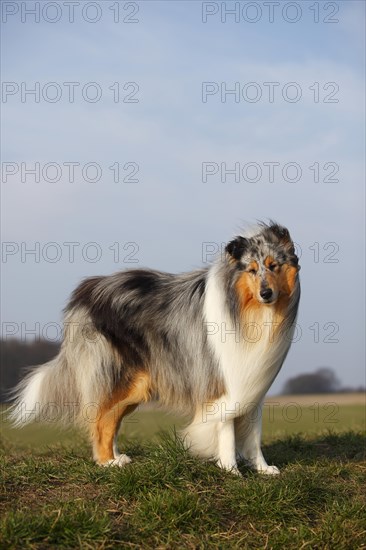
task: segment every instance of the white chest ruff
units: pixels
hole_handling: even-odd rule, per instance
[[[219,363],[221,372],[225,382],[226,394],[216,401],[219,406],[218,414],[222,415],[222,409],[234,416],[241,416],[247,408],[260,404],[278,372],[287,353],[290,343],[291,335],[282,336],[280,341],[274,315],[274,309],[270,306],[263,307],[262,312],[253,319],[249,318],[242,324],[234,326],[228,311],[224,295],[213,274],[208,281],[206,292],[205,311],[208,343]]]

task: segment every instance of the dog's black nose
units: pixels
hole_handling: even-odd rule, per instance
[[[273,293],[271,289],[269,288],[267,288],[260,291],[260,296],[265,300],[269,300],[271,297]]]

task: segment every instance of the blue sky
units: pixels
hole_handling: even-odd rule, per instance
[[[53,338],[48,323],[61,323],[61,312],[73,288],[83,276],[109,273],[125,267],[148,266],[173,272],[185,271],[202,265],[202,250],[212,250],[231,238],[244,222],[272,218],[289,227],[301,253],[302,300],[299,319],[302,337],[295,343],[272,391],[278,391],[288,377],[323,366],[331,366],[345,386],[364,384],[364,56],[364,2],[298,2],[284,14],[292,19],[300,8],[300,21],[291,24],[283,18],[284,1],[277,5],[273,23],[268,22],[268,11],[264,2],[252,2],[262,15],[256,24],[244,20],[243,11],[249,3],[241,1],[239,23],[231,16],[221,23],[220,2],[211,2],[209,9],[219,10],[202,23],[202,2],[120,2],[121,22],[114,23],[111,8],[117,3],[106,1],[95,3],[102,18],[93,24],[82,18],[83,1],[75,9],[75,22],[70,24],[65,3],[58,2],[60,21],[49,23],[57,12],[51,5],[37,24],[30,15],[21,14],[22,2],[7,2],[2,25],[2,81],[19,87],[19,92],[2,96],[2,170],[18,169],[2,181],[2,239],[5,243],[2,265],[2,328],[19,336],[39,323],[40,331]],[[219,91],[239,86],[239,98],[217,93],[202,101],[202,82],[216,83]],[[86,181],[81,170],[88,163],[98,164],[102,174],[99,182]],[[123,178],[137,167],[136,182],[113,181],[111,166],[119,163]],[[120,98],[138,88],[134,103],[115,102],[111,86],[119,82]],[[21,102],[21,82],[28,90],[39,83],[40,101],[29,95]],[[229,169],[239,165],[240,181],[229,175],[220,179],[221,162]],[[202,166],[206,161],[220,170],[202,182]],[[95,103],[84,100],[81,90],[102,92],[101,100]],[[66,82],[75,82],[75,102],[69,103]],[[24,171],[39,162],[40,182]],[[47,163],[57,163],[62,173],[58,182],[51,182],[55,169]],[[274,182],[268,181],[268,163],[277,163]],[[302,173],[299,181],[285,181],[296,177],[289,163],[295,163]],[[121,21],[138,6],[135,24]],[[75,179],[71,183],[66,163],[75,162]],[[268,100],[268,82],[275,83],[273,103]],[[263,95],[256,103],[248,100],[256,89]],[[49,101],[56,89],[62,92],[58,102]],[[302,92],[298,102],[290,102],[295,90]],[[319,23],[314,23],[314,5],[319,8]],[[23,251],[39,247],[39,257]],[[70,242],[74,243],[74,261],[70,261]],[[258,165],[262,174],[258,181],[253,181]],[[90,7],[87,16],[93,18],[96,8]],[[313,180],[318,165],[320,182]],[[327,18],[339,19],[337,23],[323,22]],[[92,166],[87,174],[89,179],[94,175]],[[26,2],[28,10],[36,3]],[[236,3],[226,2],[228,10]],[[319,102],[313,101],[318,90]]]

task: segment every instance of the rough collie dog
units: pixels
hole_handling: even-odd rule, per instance
[[[57,410],[61,418],[87,425],[90,431],[96,462],[101,465],[125,466],[131,459],[117,450],[116,438],[122,419],[141,403],[156,400],[171,409],[190,416],[190,422],[183,435],[187,446],[198,455],[216,460],[221,467],[238,473],[237,458],[243,457],[252,469],[269,474],[277,474],[279,469],[267,464],[261,451],[261,408],[264,397],[280,369],[289,349],[296,319],[300,294],[298,259],[288,230],[274,222],[258,224],[250,234],[238,236],[227,244],[224,257],[219,258],[210,267],[184,274],[176,275],[150,270],[135,269],[84,280],[75,290],[65,312],[64,338],[59,355],[52,361],[33,370],[16,388],[16,400],[10,415],[17,426],[32,421],[47,421],[50,411]]]

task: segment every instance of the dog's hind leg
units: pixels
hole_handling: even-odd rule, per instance
[[[92,429],[92,435],[94,455],[96,462],[100,465],[106,466],[113,465],[121,467],[130,462],[131,460],[127,455],[118,453],[116,442],[119,428],[124,417],[131,413],[139,405],[135,404],[126,404],[120,403],[108,409],[101,409],[96,422]]]
[[[104,401],[103,405],[99,408],[97,418],[92,427],[91,434],[93,443],[94,457],[98,464],[106,466],[123,466],[131,461],[127,455],[123,454],[119,454],[117,447],[117,437],[119,428],[124,417],[133,412],[140,403],[149,399],[149,376],[145,373],[138,373],[134,381],[127,390],[123,390],[117,389],[108,399]]]

